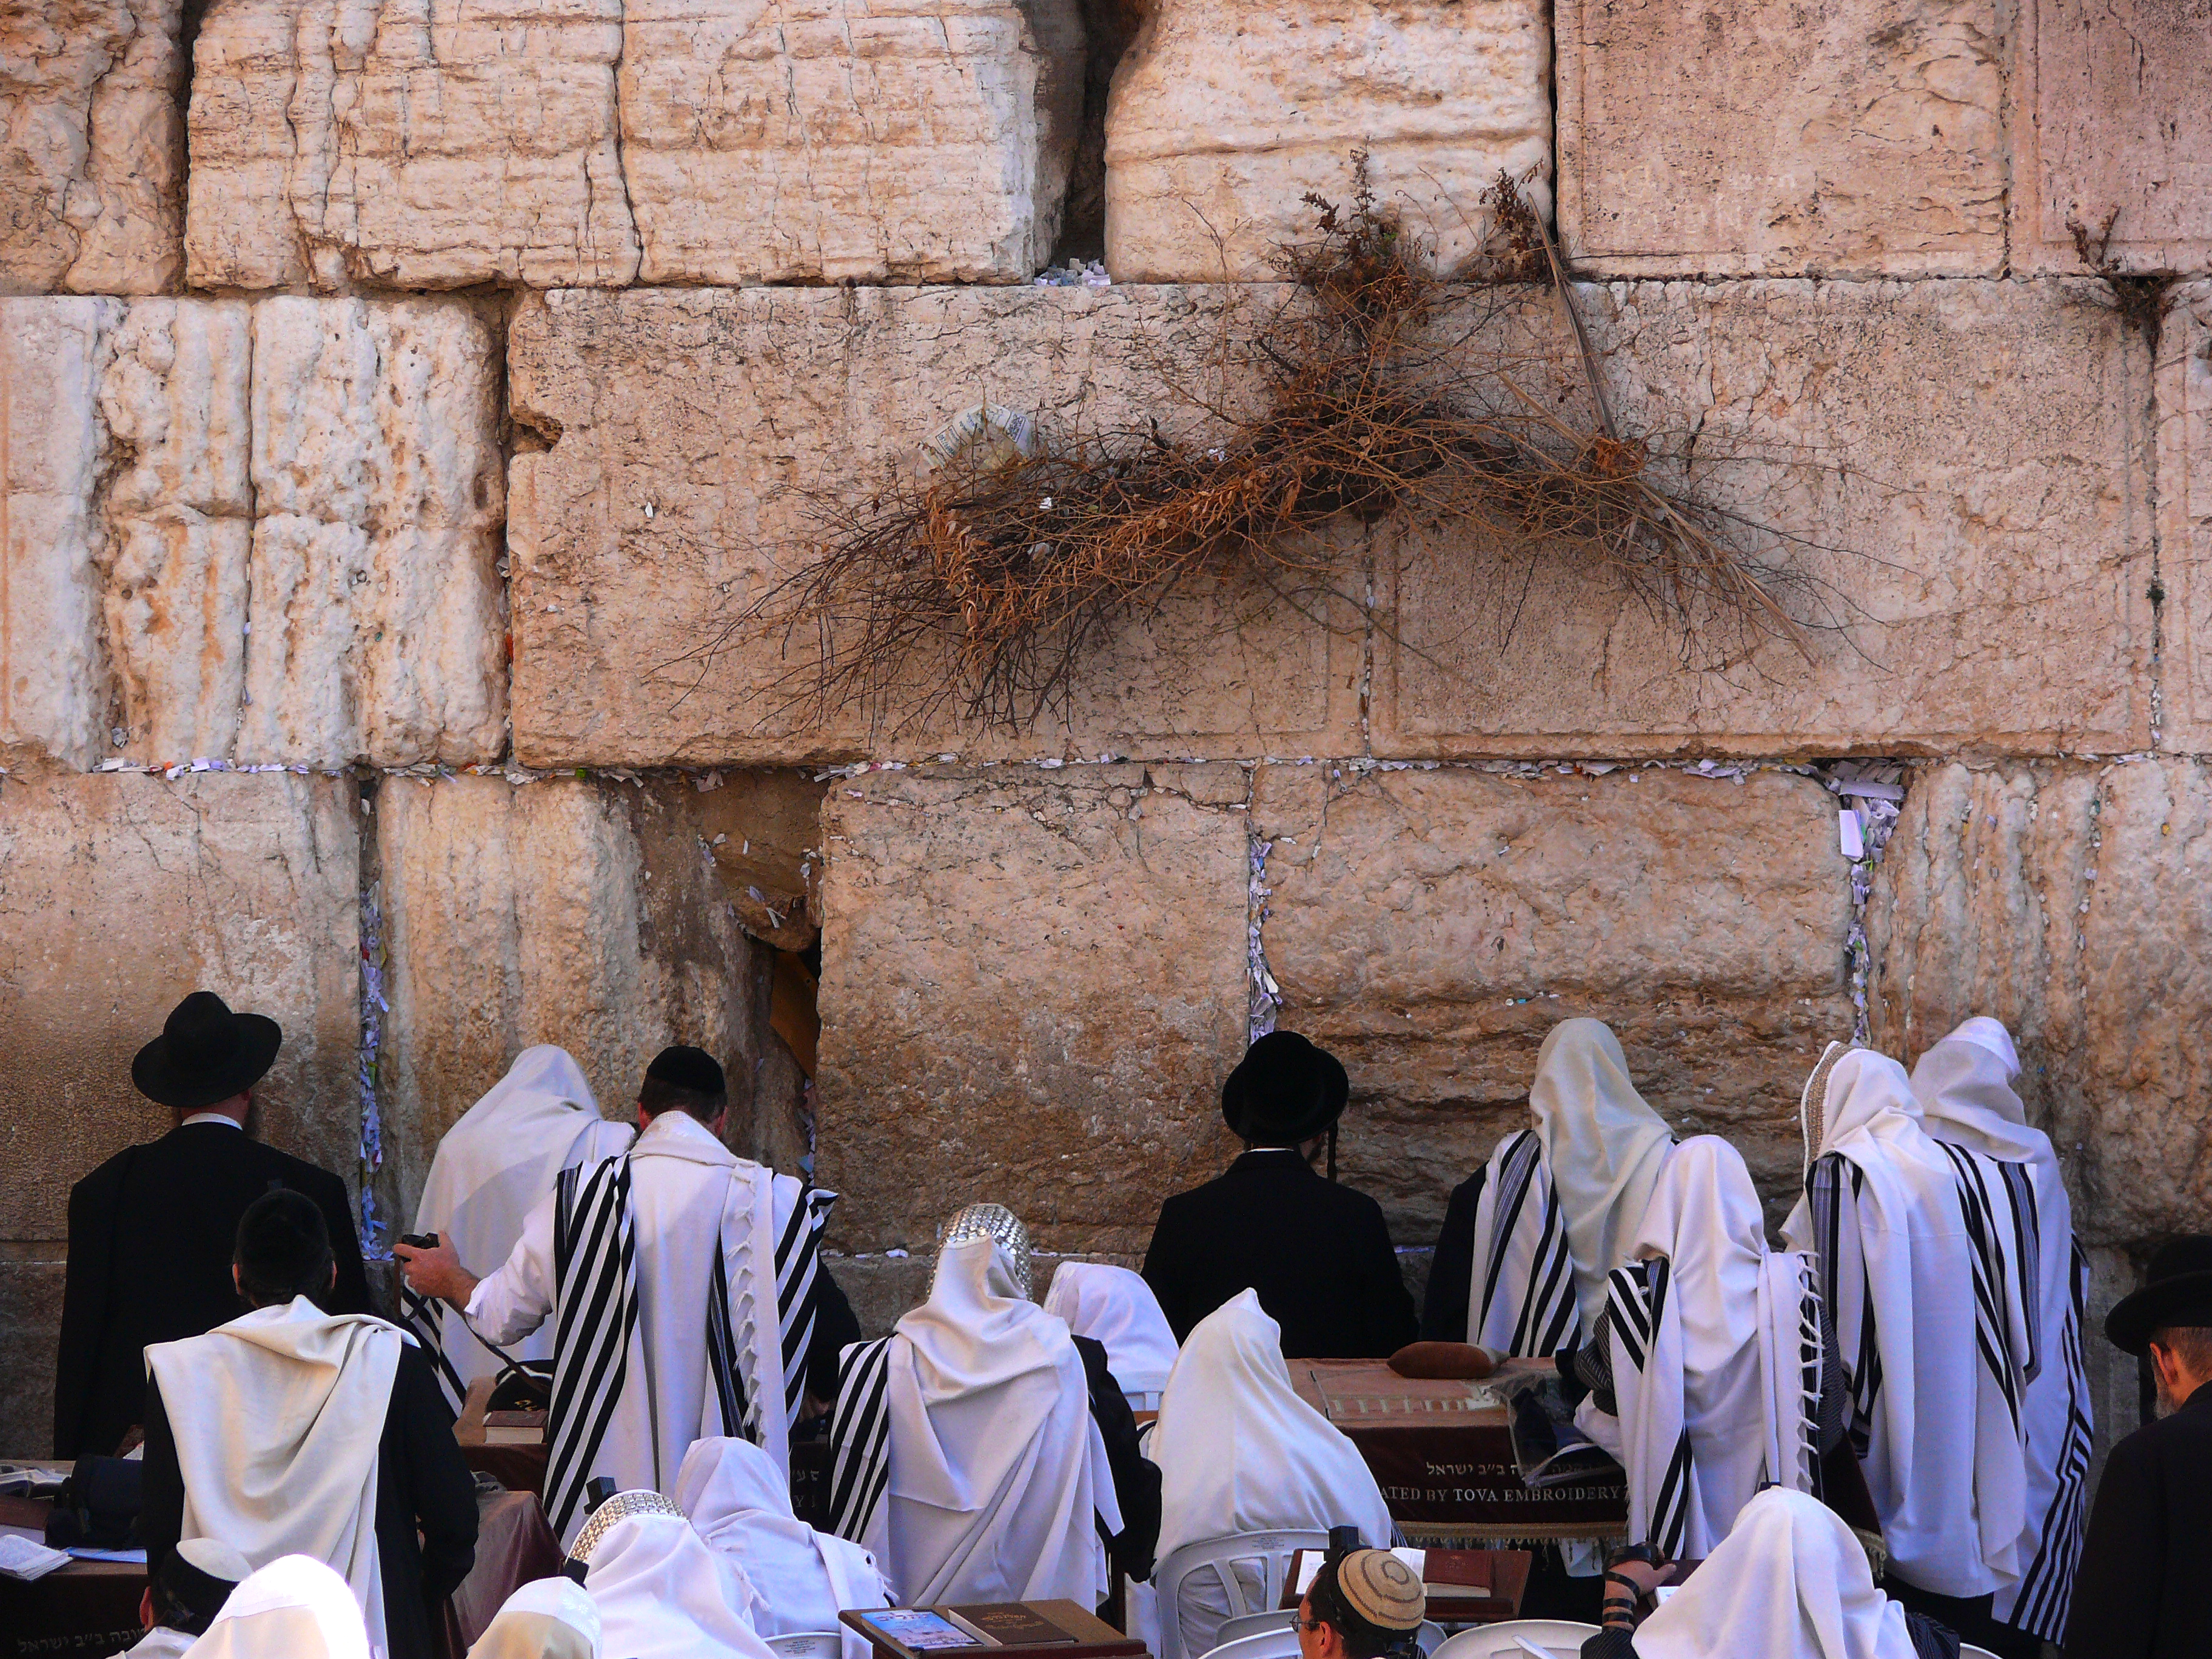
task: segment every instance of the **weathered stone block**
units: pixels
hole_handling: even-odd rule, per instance
[[[20,299],[0,302],[0,417],[6,424],[5,579],[0,593],[0,745],[45,753],[83,768],[106,756],[164,763],[202,757],[317,765],[493,758],[504,748],[503,629],[497,540],[503,502],[495,343],[475,310],[447,302],[115,301]]]
[[[353,784],[346,779],[202,774],[168,782],[155,775],[63,776],[0,781],[0,1237],[21,1241],[63,1238],[69,1186],[120,1147],[167,1131],[170,1115],[135,1093],[130,1060],[189,991],[211,988],[235,1007],[266,1014],[284,1027],[283,1048],[255,1093],[257,1132],[271,1143],[353,1178],[358,1148],[358,842]]]
[[[156,294],[173,286],[179,267],[184,182],[179,99],[186,67],[179,45],[181,0],[41,0],[41,3],[9,7],[0,19],[0,293]]]
[[[1143,767],[1102,766],[1056,774],[1010,767],[956,777],[877,773],[838,784],[826,801],[823,1026],[818,1091],[822,1183],[845,1194],[830,1226],[841,1250],[933,1249],[939,1226],[963,1201],[1003,1201],[1024,1217],[1041,1249],[1141,1252],[1162,1197],[1217,1172],[1228,1141],[1218,1116],[1218,1085],[1244,1048],[1247,836],[1243,812],[1148,786]]]
[[[623,50],[622,0],[506,0],[462,8],[447,0],[378,0],[359,6],[324,0],[216,0],[195,42],[189,123],[193,181],[184,247],[193,287],[265,289],[295,283],[443,288],[492,281],[534,284],[625,283],[636,275],[639,245],[623,187],[614,72]]]
[[[1024,282],[1050,258],[1082,113],[1085,33],[1076,0],[957,0],[951,5],[889,0],[631,0],[623,8],[622,161],[643,249],[641,282]]]
[[[1687,8],[1651,0],[1564,0],[1558,10],[1560,240],[1580,269],[1598,276],[1796,275],[1996,276],[2005,269],[2005,204],[2009,177],[2004,126],[2005,9],[1995,0],[1827,0],[1783,9],[1745,0]]]
[[[1309,0],[1257,8],[1226,0],[1158,0],[1115,74],[1106,119],[1106,260],[1117,282],[1255,281],[1275,278],[1281,245],[1314,235],[1316,210],[1303,199],[1309,191],[1349,208],[1357,188],[1352,157],[1363,153],[1376,200],[1432,244],[1438,267],[1452,270],[1480,247],[1490,227],[1475,198],[1504,172],[1520,179],[1540,212],[1551,210],[1550,32],[1546,7],[1531,0]]]
[[[386,1185],[401,1216],[410,1218],[439,1136],[532,1043],[559,1042],[581,1064],[606,1116],[633,1119],[638,1085],[651,1058],[670,1042],[696,1043],[722,1060],[731,1080],[733,1109],[746,1112],[764,1024],[752,945],[721,890],[713,860],[691,816],[692,786],[681,778],[644,785],[559,778],[516,786],[500,777],[460,775],[429,782],[393,776],[379,789],[374,816],[385,927],[386,1018],[381,1048]]]
[[[2203,273],[2212,270],[2212,156],[2203,143],[2203,112],[2212,100],[2212,54],[2205,46],[2212,20],[2202,4],[2149,0],[2022,0],[2015,26],[2012,266],[2025,272],[2087,270],[2075,227],[2084,234],[2092,261],[2118,271]]]
[[[1337,1053],[1352,1077],[1352,1101],[1340,1131],[1344,1178],[1382,1201],[1401,1247],[1431,1243],[1451,1188],[1478,1167],[1508,1128],[1527,1126],[1526,1094],[1541,1040],[1558,1020],[1583,1014],[1607,1020],[1620,1038],[1639,1091],[1680,1134],[1722,1133],[1736,1143],[1770,1197],[1795,1180],[1802,1163],[1794,1113],[1801,1085],[1828,1040],[1849,1037],[1854,1011],[1844,978],[1850,870],[1838,851],[1834,798],[1808,777],[1757,772],[1740,782],[1663,769],[1522,775],[1455,768],[1368,772],[1319,765],[1262,768],[1255,787],[1252,832],[1268,849],[1261,943],[1283,1000],[1277,1020]]]
[[[827,507],[854,507],[916,466],[921,443],[987,396],[1060,434],[1191,418],[1219,384],[1224,330],[1275,289],[919,289],[558,292],[521,307],[510,340],[510,405],[518,423],[550,443],[514,460],[510,509],[516,750],[528,764],[778,763],[937,754],[1206,756],[1343,751],[1357,745],[1361,648],[1356,611],[1341,604],[1319,625],[1259,584],[1192,587],[1125,620],[1028,732],[997,731],[963,718],[945,679],[917,678],[888,711],[817,706],[812,632],[726,634],[762,595],[805,569]]]
[[[2164,614],[2166,647],[2161,658],[2162,747],[2186,753],[2212,752],[2212,281],[2179,284],[2166,296],[2158,340],[2156,454],[2160,576],[2166,594]]]
[[[2212,1227],[2212,1173],[2202,1154],[2212,1117],[2197,1041],[2212,948],[2205,890],[2212,886],[2212,775],[2193,760],[2143,760],[2109,764],[2014,763],[1980,769],[1946,763],[1914,774],[1875,890],[1867,927],[1877,970],[1869,992],[1875,1044],[1910,1061],[1969,1014],[1994,1015],[2014,1030],[2024,1065],[2017,1086],[2034,1121],[2051,1133],[2075,1198],[2075,1230],[2091,1245],[2142,1243]]]
[[[1377,627],[1374,748],[1392,756],[1895,753],[2114,751],[2146,746],[2150,726],[2152,514],[2145,422],[2151,367],[2142,336],[2114,312],[2104,284],[2075,281],[1828,283],[1778,282],[1619,284],[1577,289],[1623,430],[1651,440],[1662,479],[1688,464],[1706,497],[1777,534],[1742,533],[1741,543],[1787,574],[1773,588],[1808,627],[1803,644],[1719,615],[1690,639],[1585,553],[1548,548],[1526,557],[1466,535],[1415,535],[1381,567],[1396,580],[1395,614]],[[1547,298],[1498,323],[1500,350],[1526,354],[1534,396],[1579,398],[1571,346]]]
[[[45,1455],[51,1446],[58,1337],[65,1268],[64,1252],[52,1246],[18,1246],[0,1261],[0,1437],[16,1457]]]

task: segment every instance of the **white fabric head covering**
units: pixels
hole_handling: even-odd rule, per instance
[[[307,1555],[293,1554],[281,1557],[254,1572],[232,1594],[208,1631],[187,1650],[187,1659],[369,1659],[369,1643],[361,1609],[345,1581],[322,1562]]]
[[[1638,1659],[1714,1659],[1719,1656],[1757,1656],[1757,1659],[1915,1659],[1904,1608],[1875,1587],[1864,1549],[1844,1522],[1816,1499],[1776,1487],[1762,1492],[1745,1506],[1734,1528],[1685,1583],[1636,1630],[1632,1642]]]
[[[597,1607],[586,1589],[564,1575],[524,1583],[506,1601],[468,1653],[467,1659],[600,1659],[602,1623]]]
[[[416,1213],[413,1231],[438,1234],[454,1249],[464,1267],[480,1278],[495,1273],[514,1248],[530,1210],[553,1191],[556,1176],[567,1165],[618,1155],[634,1138],[630,1127],[601,1118],[592,1091],[575,1060],[559,1046],[546,1044],[524,1048],[501,1079],[456,1121],[438,1144]],[[447,1357],[465,1382],[497,1370],[501,1361],[469,1334],[457,1310],[447,1309],[440,1337]],[[552,1321],[538,1333],[509,1349],[520,1358],[542,1358],[551,1353]]]
[[[1548,1034],[1540,1051],[1529,1097],[1552,1187],[1562,1208],[1583,1330],[1593,1330],[1606,1302],[1606,1274],[1627,1258],[1626,1241],[1640,1220],[1645,1202],[1674,1143],[1670,1130],[1634,1089],[1618,1038],[1603,1022],[1579,1017],[1563,1021]]]
[[[2056,1163],[2047,1135],[2027,1126],[2024,1104],[2011,1085],[2021,1067],[2010,1036],[1997,1020],[1975,1016],[1923,1053],[1911,1074],[1911,1089],[1932,1134],[2008,1163]]]
[[[1896,1571],[1913,1585],[1936,1594],[1969,1597],[2006,1589],[2020,1574],[2016,1544],[2026,1522],[2025,1462],[2019,1424],[2005,1390],[2021,1386],[2016,1358],[2027,1346],[2027,1316],[2012,1262],[1982,1252],[1968,1234],[1962,1192],[1967,1182],[2000,1188],[1984,1201],[2003,1201],[1994,1165],[1964,1149],[1948,1153],[1923,1130],[1906,1073],[1892,1058],[1837,1044],[1815,1067],[1801,1104],[1809,1163],[1832,1152],[1858,1172],[1840,1194],[1836,1237],[1822,1240],[1808,1199],[1801,1199],[1784,1228],[1789,1244],[1819,1256],[1840,1354],[1852,1371],[1853,1412],[1868,1435],[1863,1468]],[[1879,1383],[1858,1364],[1871,1325]]]
[[[869,1644],[854,1632],[842,1630],[837,1616],[841,1610],[887,1606],[889,1595],[872,1557],[860,1545],[814,1529],[793,1516],[787,1480],[767,1451],[746,1440],[714,1437],[695,1442],[685,1455],[676,1485],[676,1498],[708,1547],[738,1563],[761,1601],[751,1622],[762,1635],[840,1630],[848,1641],[848,1659],[866,1659]]]
[[[1635,1257],[1668,1263],[1660,1329],[1646,1334],[1644,1364],[1631,1363],[1616,1320],[1613,1374],[1630,1484],[1632,1539],[1647,1539],[1680,1443],[1686,1434],[1691,1455],[1683,1532],[1668,1553],[1686,1559],[1709,1556],[1765,1480],[1804,1491],[1810,1485],[1810,1448],[1802,1346],[1810,1260],[1795,1252],[1769,1253],[1759,1199],[1741,1155],[1724,1139],[1701,1135],[1680,1143],[1661,1174],[1628,1246]]]
[[[887,1494],[866,1540],[905,1605],[1065,1598],[1095,1607],[1110,1589],[1093,1515],[1117,1534],[1122,1527],[1103,1439],[1090,1413],[1087,1376],[1065,1322],[1022,1297],[1006,1246],[982,1236],[940,1252],[928,1301],[898,1321],[886,1358],[890,1465]]]
[[[289,1555],[309,1554],[343,1573],[366,1620],[370,1640],[381,1648],[386,1624],[374,1516],[380,1437],[402,1348],[410,1340],[396,1328],[366,1315],[328,1315],[301,1296],[285,1305],[258,1309],[201,1336],[149,1346],[144,1355],[171,1424],[184,1487],[183,1530],[194,1536],[219,1538],[264,1568]]]
[[[740,1566],[708,1547],[687,1519],[678,1515],[635,1512],[619,1520],[594,1543],[584,1583],[600,1615],[602,1650],[622,1659],[766,1659],[770,1651],[747,1619],[758,1598]]]
[[[1140,1274],[1126,1268],[1106,1264],[1064,1261],[1056,1270],[1044,1304],[1046,1310],[1064,1319],[1073,1334],[1094,1339],[1104,1346],[1114,1379],[1125,1394],[1153,1395],[1163,1389],[1177,1356],[1177,1344],[1154,1293]]]

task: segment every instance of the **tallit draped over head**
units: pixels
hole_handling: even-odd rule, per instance
[[[1896,1573],[1917,1589],[1966,1598],[2002,1589],[2019,1577],[2018,1541],[2026,1521],[2021,1394],[2027,1331],[2018,1275],[1996,1209],[2005,1202],[2002,1170],[1977,1153],[1938,1144],[1923,1132],[1904,1068],[1884,1055],[1833,1044],[1809,1079],[1801,1106],[1808,1158],[1808,1190],[1784,1227],[1790,1245],[1814,1254],[1850,1389],[1850,1427]]]
[[[345,1582],[321,1561],[302,1554],[283,1555],[254,1572],[234,1592],[207,1632],[186,1650],[186,1659],[370,1659],[369,1639],[356,1596]]]
[[[1551,1030],[1540,1050],[1529,1097],[1547,1171],[1562,1214],[1583,1330],[1593,1329],[1606,1304],[1607,1271],[1628,1257],[1626,1246],[1674,1142],[1668,1127],[1635,1091],[1619,1040],[1603,1022],[1580,1017],[1563,1021]]]
[[[726,1437],[696,1441],[685,1455],[677,1482],[675,1498],[708,1546],[740,1565],[760,1600],[751,1622],[763,1636],[805,1632],[842,1631],[848,1659],[866,1659],[870,1645],[856,1633],[842,1630],[837,1616],[841,1610],[888,1606],[887,1589],[872,1556],[858,1544],[816,1530],[793,1516],[788,1481],[766,1452],[751,1443]]]
[[[748,1610],[757,1604],[757,1596],[740,1566],[708,1548],[681,1513],[628,1512],[590,1542],[585,1584],[601,1620],[600,1644],[604,1653],[623,1659],[769,1659],[770,1650],[749,1621]]]
[[[435,1234],[452,1245],[465,1269],[483,1278],[504,1263],[521,1235],[528,1212],[550,1192],[562,1170],[618,1155],[632,1140],[631,1128],[601,1118],[592,1090],[574,1060],[558,1045],[538,1045],[522,1050],[506,1074],[441,1138],[416,1214],[414,1232]],[[404,1298],[409,1324],[430,1354],[451,1402],[458,1408],[471,1380],[498,1370],[501,1361],[471,1334],[459,1309],[430,1304],[409,1292]],[[520,1358],[544,1358],[551,1356],[551,1332],[543,1329],[508,1347]]]
[[[2094,1424],[2081,1344],[2087,1265],[2073,1237],[2069,1199],[2049,1136],[2028,1126],[2024,1105],[2012,1085],[2021,1067],[2010,1035],[1996,1019],[1976,1016],[1930,1047],[1914,1066],[1911,1086],[1930,1136],[1999,1161],[2006,1201],[1998,1206],[2027,1285],[2023,1297],[2031,1324],[2022,1412],[2027,1460],[2026,1523],[2018,1551],[2021,1578],[1997,1592],[1996,1616],[2054,1643],[2063,1640],[2081,1550]]]
[[[1044,1303],[1046,1310],[1064,1319],[1073,1334],[1097,1340],[1106,1348],[1109,1370],[1122,1392],[1132,1396],[1158,1395],[1177,1358],[1177,1345],[1156,1296],[1139,1273],[1109,1264],[1066,1261],[1059,1265]]]
[[[994,1237],[975,1237],[940,1252],[929,1300],[902,1318],[890,1338],[846,1350],[832,1423],[834,1529],[869,1548],[904,1605],[1065,1598],[1095,1607],[1110,1588],[1097,1527],[1122,1530],[1103,1438],[1091,1416],[1086,1375],[1065,1322],[1022,1297],[1007,1248]]]
[[[1875,1588],[1863,1547],[1844,1522],[1816,1499],[1777,1487],[1760,1493],[1744,1507],[1733,1529],[1692,1577],[1636,1630],[1632,1643],[1639,1659],[1916,1659],[1904,1608]]]
[[[507,1599],[468,1653],[467,1659],[600,1659],[602,1624],[596,1605],[586,1590],[564,1575],[524,1583]]]
[[[384,1607],[374,1526],[380,1442],[404,1337],[398,1328],[366,1315],[325,1315],[303,1295],[285,1305],[258,1309],[201,1336],[148,1347],[145,1355],[172,1428],[184,1488],[182,1534],[227,1542],[259,1570],[290,1555],[308,1555],[343,1576],[380,1650],[385,1644]]]
[[[1709,1556],[1763,1482],[1808,1492],[1819,1382],[1820,1340],[1809,1257],[1766,1249],[1760,1204],[1741,1154],[1719,1137],[1698,1136],[1680,1143],[1661,1173],[1628,1246],[1638,1261],[1613,1272],[1611,1362],[1630,1488],[1630,1540],[1655,1542],[1668,1559]]]

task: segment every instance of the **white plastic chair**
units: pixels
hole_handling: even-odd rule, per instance
[[[1239,1615],[1224,1620],[1216,1635],[1217,1648],[1255,1634],[1269,1633],[1291,1626],[1294,1609],[1279,1608],[1273,1610]],[[1419,1652],[1426,1659],[1447,1637],[1442,1626],[1431,1621],[1424,1621],[1417,1632],[1416,1643]]]
[[[1962,1643],[1960,1649],[1960,1659],[1998,1659],[1997,1656],[1987,1650],[1971,1644]]]
[[[1279,1601],[1293,1555],[1300,1549],[1325,1550],[1328,1542],[1326,1531],[1288,1529],[1200,1540],[1176,1550],[1157,1566],[1153,1581],[1158,1591],[1160,1659],[1187,1659],[1182,1639],[1182,1595],[1186,1584],[1194,1578],[1218,1584],[1226,1610],[1224,1620],[1273,1610]],[[1230,1659],[1279,1659],[1270,1633],[1243,1638],[1269,1643],[1265,1650],[1240,1651]],[[1240,1565],[1252,1570],[1257,1580],[1256,1595],[1249,1594],[1246,1582],[1235,1569]],[[1282,1631],[1294,1653],[1296,1633],[1285,1618]]]
[[[1280,1631],[1264,1631],[1234,1641],[1220,1644],[1209,1650],[1202,1659],[1296,1659],[1300,1651],[1297,1632],[1291,1627],[1286,1609]]]
[[[840,1632],[803,1632],[769,1636],[763,1638],[770,1650],[786,1659],[841,1659],[843,1638]]]
[[[1453,1634],[1437,1648],[1431,1659],[1577,1659],[1583,1641],[1599,1632],[1598,1626],[1571,1621],[1551,1620],[1518,1620],[1480,1626]]]

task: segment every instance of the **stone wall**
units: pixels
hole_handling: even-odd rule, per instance
[[[1737,1139],[1776,1207],[1796,1181],[1795,1095],[1821,1044],[1855,1028],[1907,1060],[1966,1012],[1996,1012],[2020,1034],[2030,1105],[2066,1156],[2101,1309],[2163,1237],[2212,1224],[2197,924],[2212,866],[2212,46],[2188,7],[1833,0],[1789,8],[1520,0],[504,0],[487,9],[436,0],[71,0],[0,20],[0,1454],[42,1449],[69,1184],[161,1121],[128,1086],[129,1054],[198,984],[283,1021],[259,1129],[355,1182],[373,1245],[409,1215],[436,1137],[530,1042],[568,1043],[614,1115],[663,1042],[714,1048],[737,1085],[731,1139],[838,1188],[836,1267],[874,1330],[922,1292],[937,1223],[969,1198],[1012,1203],[1049,1253],[1135,1261],[1158,1200],[1225,1158],[1214,1093],[1258,1020],[1307,1030],[1347,1061],[1345,1174],[1380,1197],[1416,1283],[1447,1192],[1522,1115],[1534,1048],[1558,1017],[1607,1018],[1669,1121]],[[1356,578],[1339,599],[1297,608],[1258,583],[1190,584],[1115,629],[1032,726],[980,723],[919,676],[884,710],[824,709],[809,697],[823,641],[729,636],[729,619],[804,566],[814,515],[912,475],[923,440],[987,399],[1062,431],[1189,421],[1249,394],[1225,349],[1283,298],[1273,250],[1358,183],[1450,271],[1493,230],[1481,192],[1505,171],[1553,221],[1612,407],[1660,459],[1778,532],[1833,625],[1742,652],[1687,647],[1629,593],[1541,556],[1504,580],[1486,542],[1395,522],[1332,531]],[[1510,352],[1539,398],[1582,395],[1553,295],[1491,288],[1464,349]],[[1902,814],[1886,850],[1843,855],[1832,760],[1899,764]],[[2132,1372],[2092,1340],[2106,1432],[2134,1411]],[[1046,262],[1100,257],[1089,285],[1034,286]]]

